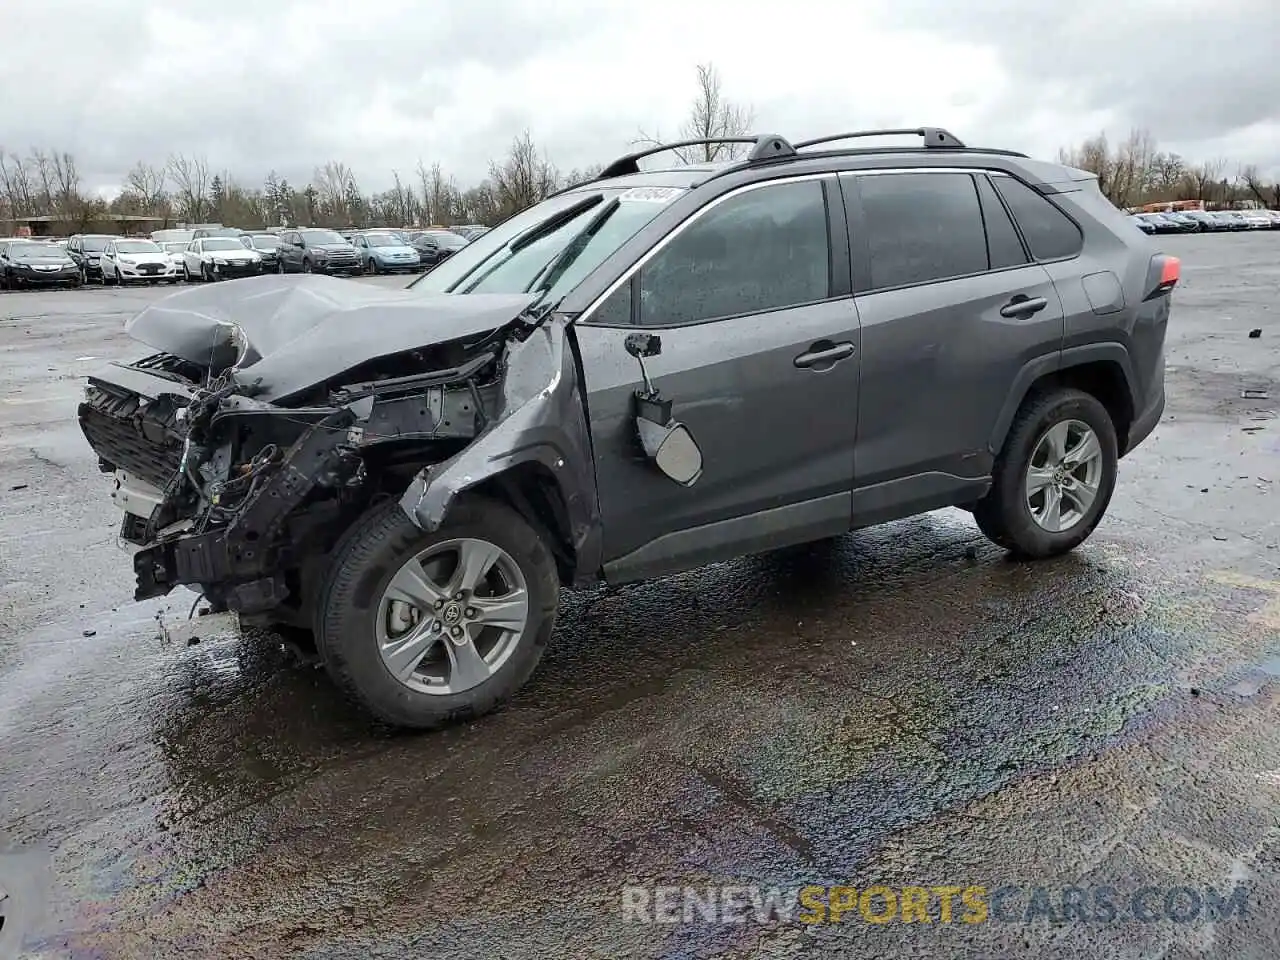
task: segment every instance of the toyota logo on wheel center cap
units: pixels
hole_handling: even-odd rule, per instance
[[[446,606],[442,612],[442,619],[446,625],[451,627],[456,626],[461,622],[463,616],[461,607],[455,602],[451,602]]]

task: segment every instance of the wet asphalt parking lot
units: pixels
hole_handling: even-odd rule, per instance
[[[1280,328],[1280,233],[1170,238],[1162,244],[1185,264],[1169,333],[1166,417],[1151,439],[1125,462],[1108,519],[1077,554],[1032,566],[1007,562],[962,512],[945,511],[777,555],[749,558],[646,585],[565,596],[558,633],[537,675],[504,713],[438,734],[407,736],[380,731],[338,697],[324,676],[263,636],[238,636],[219,619],[187,621],[193,593],[137,605],[107,486],[74,420],[84,375],[104,360],[140,356],[121,323],[165,288],[0,294],[0,845],[45,860],[50,881],[28,945],[31,957],[579,958],[854,957],[1274,958],[1280,955]],[[873,923],[853,905],[838,923],[760,916],[743,890],[714,923],[655,886],[794,888],[807,885],[855,887],[851,905],[868,886],[985,887],[986,920],[943,919],[933,892],[928,921]],[[1102,887],[1114,889],[1115,919],[1099,908]],[[876,893],[867,912],[882,916],[892,901]],[[1093,898],[1074,911],[1067,887]]]

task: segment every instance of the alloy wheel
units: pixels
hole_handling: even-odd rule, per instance
[[[1096,434],[1088,424],[1074,419],[1056,423],[1043,433],[1034,448],[1026,473],[1025,488],[1026,504],[1035,523],[1047,532],[1060,533],[1069,530],[1083,520],[1099,495],[1103,468],[1102,447]]]
[[[486,681],[506,663],[529,630],[530,600],[526,579],[515,560],[502,548],[484,539],[462,538],[437,543],[408,560],[387,585],[377,609],[376,636],[379,653],[387,670],[400,682],[414,691],[437,695],[464,693]]]

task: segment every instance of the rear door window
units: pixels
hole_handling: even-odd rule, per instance
[[[1079,227],[1049,200],[1017,179],[1001,174],[992,178],[1009,207],[1034,257],[1038,260],[1049,260],[1073,257],[1082,250],[1083,238]]]
[[[912,172],[856,176],[863,217],[852,224],[853,231],[864,231],[870,254],[870,289],[893,288],[982,273],[988,269],[987,243],[979,199],[973,177],[967,173],[940,173]]]

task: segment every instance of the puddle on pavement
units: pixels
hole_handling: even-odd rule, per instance
[[[1245,677],[1228,689],[1229,693],[1242,697],[1252,697],[1261,691],[1266,685],[1280,676],[1280,657],[1275,657],[1261,663],[1250,669]]]

